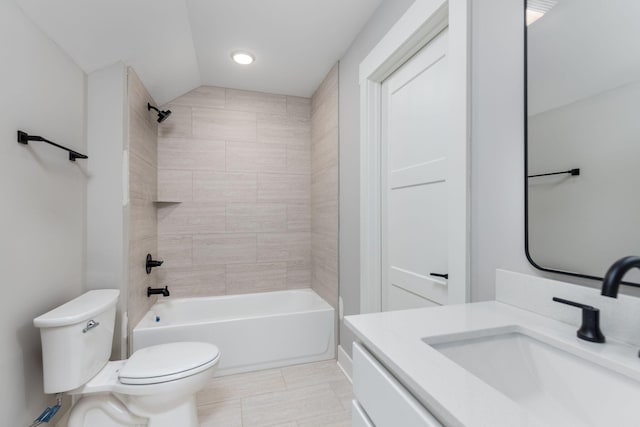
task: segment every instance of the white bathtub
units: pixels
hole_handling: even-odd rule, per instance
[[[182,341],[204,341],[217,345],[222,353],[216,372],[216,376],[330,359],[335,357],[334,309],[311,289],[304,289],[242,295],[177,299],[169,299],[156,303],[133,330],[133,351],[156,344]]]

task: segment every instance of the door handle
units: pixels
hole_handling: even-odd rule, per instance
[[[430,275],[436,277],[440,277],[448,280],[448,273],[444,274],[436,273],[430,273]]]

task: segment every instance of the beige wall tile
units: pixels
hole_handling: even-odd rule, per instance
[[[310,199],[310,177],[307,175],[281,174],[270,174],[262,173],[258,175],[258,194],[257,192],[258,201],[263,202],[286,203],[308,203]]]
[[[286,172],[290,173],[303,174],[309,174],[311,170],[311,150],[305,147],[301,147],[297,145],[290,145],[287,146]]]
[[[231,264],[226,266],[227,293],[231,294],[239,294],[274,291],[286,289],[286,282],[287,270],[286,263],[267,263],[263,264]]]
[[[191,171],[177,170],[170,170],[160,169],[158,172],[158,200],[172,202],[187,202],[193,200],[193,174]]]
[[[158,241],[158,257],[164,261],[162,268],[168,268],[191,267],[193,263],[192,260],[192,248],[193,244],[191,236],[159,236]]]
[[[136,155],[145,161],[155,166],[157,163],[157,127],[155,122],[149,123],[149,120],[142,120],[136,115],[130,113],[129,140],[129,150],[132,155]]]
[[[323,234],[334,239],[336,235],[337,237],[339,216],[338,211],[338,200],[333,200],[331,201],[314,204],[313,209],[313,216],[311,220],[311,226],[314,233]]]
[[[128,75],[129,107],[129,148],[131,153],[135,154],[148,163],[155,166],[157,163],[157,123],[154,115],[147,112],[147,103],[155,104],[155,102],[142,83],[133,69],[130,66],[127,71]]]
[[[310,120],[306,118],[292,116],[282,115],[265,114],[259,113],[257,117],[257,134],[258,142],[265,143],[291,144],[303,147],[307,147],[310,145],[311,137]]]
[[[149,125],[154,124],[157,117],[153,112],[149,112],[147,108],[147,102],[155,106],[155,102],[147,90],[135,71],[132,67],[128,67],[127,70],[128,90],[129,94],[128,101],[129,113],[131,116],[135,116],[141,121],[137,123],[143,122]],[[130,124],[134,124],[130,117]]]
[[[306,232],[289,232],[287,233],[264,233],[258,235],[258,262],[291,261],[308,261],[310,258],[310,233]]]
[[[147,286],[155,287],[157,282],[157,278],[155,270],[152,274],[147,275],[145,269],[145,260],[148,253],[157,254],[158,241],[155,237],[148,239],[130,239],[129,246],[129,274],[128,295],[129,297],[127,311],[128,311],[129,323],[128,328],[130,332],[155,301],[155,298],[148,298],[146,294]]]
[[[157,199],[157,170],[154,165],[145,161],[136,154],[131,153],[129,163],[129,195],[130,199],[147,200],[152,201]]]
[[[158,205],[158,231],[162,241],[159,251],[168,263],[174,258],[173,264],[158,270],[158,276],[170,286],[173,295],[196,296],[265,291],[280,289],[309,287],[311,283],[311,113],[312,99],[202,86],[169,103],[174,115],[161,126],[157,160],[160,170],[157,175],[159,189],[158,199],[183,203]]]
[[[337,259],[338,251],[338,243],[335,234],[323,234],[313,231],[311,235],[311,246],[314,260],[322,262],[337,271],[337,267],[338,263]]]
[[[272,204],[228,204],[226,210],[226,231],[231,233],[236,232],[278,232],[287,231],[287,209],[286,205]]]
[[[312,143],[311,149],[313,160],[311,171],[314,174],[320,171],[337,165],[339,152],[338,141],[339,138],[337,126],[332,128],[319,140]]]
[[[287,151],[285,145],[273,144],[243,143],[237,142],[230,142],[226,144],[226,171],[268,172],[286,172],[287,168]]]
[[[311,208],[309,204],[296,204],[294,205],[287,205],[287,231],[311,231]]]
[[[312,164],[311,187],[311,209],[312,213],[311,226],[312,233],[311,242],[311,283],[314,290],[335,308],[338,301],[338,199],[339,178],[338,173],[339,140],[338,123],[338,65],[331,70],[312,98],[311,151]]]
[[[287,264],[287,289],[292,289],[311,288],[311,266],[307,262],[303,262],[289,261]]]
[[[334,201],[338,199],[338,190],[339,186],[338,175],[338,166],[336,165],[320,171],[311,175],[311,200],[312,206],[318,203]]]
[[[296,117],[309,118],[311,117],[311,98],[296,97],[292,96],[286,96],[287,104],[287,115]]]
[[[332,269],[318,260],[316,257],[312,261],[312,266],[311,275],[312,287],[317,294],[319,295],[333,307],[337,309],[338,299],[338,274],[337,270]]]
[[[226,108],[230,110],[276,114],[285,114],[287,110],[287,97],[283,95],[277,95],[259,92],[231,89],[226,89]]]
[[[222,141],[190,138],[158,138],[158,167],[162,169],[204,170],[225,171],[226,144]]]
[[[339,64],[335,64],[325,77],[325,78],[312,97],[312,106],[311,111],[312,115],[317,113],[318,109],[327,104],[337,105],[338,103],[336,99],[339,93],[338,91],[339,79]]]
[[[193,179],[193,195],[194,201],[203,202],[229,203],[240,202],[255,202],[257,197],[257,175],[254,173],[235,173],[213,172],[207,172],[195,171]]]
[[[194,137],[218,140],[256,142],[256,113],[234,111],[219,109],[213,109],[193,108],[193,133]]]
[[[192,137],[192,109],[188,107],[170,104],[163,107],[163,110],[169,109],[173,112],[170,117],[158,125],[158,136],[165,137]]]
[[[157,223],[156,208],[153,202],[144,200],[135,199],[131,199],[129,213],[130,218],[129,231],[131,240],[143,240],[157,237]]]
[[[170,102],[171,105],[177,105],[189,107],[199,107],[220,108],[224,108],[225,104],[225,89],[223,88],[211,86],[201,86],[181,96]]]
[[[182,203],[159,206],[157,211],[158,225],[158,233],[161,235],[184,234],[213,233],[224,232],[226,219],[225,205],[223,204],[204,202],[186,202]]]
[[[146,109],[147,103],[155,103],[132,68],[128,68],[129,138],[129,193],[130,205],[124,212],[129,215],[128,264],[128,282],[123,287],[123,292],[126,292],[127,310],[129,322],[127,327],[129,334],[133,328],[156,300],[145,295],[148,286],[156,287],[157,275],[155,271],[147,275],[145,269],[145,260],[147,252],[156,255],[158,246],[156,213],[153,201],[157,195],[157,125],[153,116]]]
[[[198,266],[171,268],[163,266],[157,269],[158,282],[159,286],[169,286],[171,296],[178,298],[187,297],[214,296],[224,295],[226,292],[226,270],[224,265],[213,265],[209,266]]]
[[[256,234],[203,234],[193,236],[193,264],[198,265],[229,264],[247,264],[256,262]]]

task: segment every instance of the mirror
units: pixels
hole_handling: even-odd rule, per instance
[[[526,65],[525,123],[526,127],[525,191],[526,195],[526,253],[531,263],[538,269],[600,280],[614,260],[629,255],[640,255],[640,22],[640,0],[526,0],[527,24],[525,41]],[[632,271],[625,278],[625,283],[640,286],[640,271]]]

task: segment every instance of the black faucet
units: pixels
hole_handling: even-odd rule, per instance
[[[553,297],[553,301],[576,307],[582,309],[582,323],[577,332],[577,337],[584,340],[596,343],[605,343],[605,337],[600,330],[599,321],[599,309],[591,306],[560,298]]]
[[[145,267],[146,269],[146,273],[150,275],[152,268],[159,267],[163,264],[164,261],[158,260],[153,260],[151,254],[147,254]]]
[[[601,295],[614,298],[617,298],[619,287],[622,281],[623,276],[630,270],[633,268],[640,268],[640,256],[628,256],[618,260],[610,267],[605,275],[601,291]]]
[[[170,296],[170,293],[168,289],[168,285],[163,288],[154,288],[148,287],[147,290],[147,297],[149,297],[152,295],[160,294],[166,297]]]
[[[633,268],[640,268],[640,256],[628,256],[618,260],[610,267],[605,275],[602,286],[601,295],[614,298],[617,298],[619,287],[625,274]],[[640,351],[637,356],[640,357]]]

